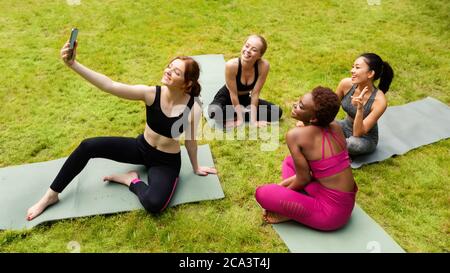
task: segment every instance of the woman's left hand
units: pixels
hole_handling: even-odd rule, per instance
[[[200,176],[205,176],[209,174],[217,174],[217,170],[216,169],[212,167],[207,167],[201,166],[195,171],[195,175],[196,174]]]

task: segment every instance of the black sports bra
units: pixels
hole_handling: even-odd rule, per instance
[[[258,61],[256,61],[254,66],[255,72],[255,77],[253,83],[252,83],[249,85],[245,85],[241,83],[241,79],[242,67],[240,58],[238,58],[238,71],[236,76],[236,80],[237,90],[240,91],[251,91],[254,87],[257,81],[259,75],[258,70]]]
[[[156,86],[156,92],[154,102],[151,106],[146,105],[146,117],[148,126],[154,131],[159,134],[165,136],[169,138],[175,138],[182,134],[184,130],[184,125],[188,125],[188,119],[191,108],[192,109],[194,102],[194,96],[191,96],[184,111],[179,115],[175,117],[167,117],[163,112],[161,108],[160,100],[161,94],[161,86]]]

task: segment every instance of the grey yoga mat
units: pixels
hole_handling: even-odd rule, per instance
[[[143,208],[138,199],[126,186],[101,181],[104,175],[127,172],[131,170],[138,170],[143,181],[147,182],[147,174],[144,166],[120,163],[104,159],[91,159],[86,167],[69,185],[60,196],[60,201],[43,212],[40,216],[29,222],[25,218],[27,209],[35,203],[45,192],[65,161],[65,157],[57,160],[0,168],[0,229],[11,229],[15,230],[30,228],[44,222],[55,220],[101,214],[107,214],[133,210]],[[204,200],[223,199],[224,195],[217,175],[199,176],[193,174],[186,148],[182,147],[182,167],[178,184],[169,206]],[[207,166],[214,166],[212,156],[208,145],[200,145],[198,149],[199,164]]]
[[[357,205],[356,205],[352,213],[350,221],[342,228],[336,231],[328,231],[326,232],[314,230],[293,221],[272,225],[291,252],[300,253],[401,253],[405,252],[382,228]]]
[[[208,105],[213,101],[214,97],[219,90],[225,83],[225,61],[223,55],[219,54],[211,54],[207,55],[203,55],[191,56],[199,63],[201,71],[199,81],[201,85],[202,89],[200,97],[203,104],[203,114],[206,119],[209,126],[213,128],[223,128],[222,125],[216,124],[214,120],[209,118],[208,112]]]
[[[394,155],[400,155],[418,147],[436,142],[450,137],[450,107],[436,99],[429,97],[424,99],[403,105],[388,107],[378,122],[379,130],[379,141],[376,149],[373,153],[352,158],[352,168],[358,168],[363,165],[384,160]]]

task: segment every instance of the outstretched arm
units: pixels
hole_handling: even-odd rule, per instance
[[[73,50],[72,59],[69,59],[70,54],[69,43],[66,43],[61,50],[61,56],[64,62],[73,70],[80,75],[89,82],[98,88],[108,93],[112,94],[121,98],[132,100],[141,100],[145,101],[145,96],[150,93],[151,87],[144,85],[129,85],[118,82],[113,81],[108,77],[102,74],[92,70],[86,67],[80,63],[75,60],[76,56],[76,50],[78,42]]]

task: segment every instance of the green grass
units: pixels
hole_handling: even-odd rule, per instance
[[[281,105],[286,114],[295,99],[318,84],[335,88],[341,79],[348,76],[353,60],[362,52],[375,51],[393,66],[396,77],[387,96],[390,105],[399,105],[430,96],[450,105],[448,76],[450,72],[449,37],[450,2],[444,1],[382,0],[381,6],[368,6],[365,0],[333,1],[96,1],[81,0],[81,6],[68,6],[65,1],[30,0],[26,1],[2,0],[0,7],[0,167],[49,160],[67,156],[84,138],[103,135],[136,136],[146,124],[143,104],[118,99],[95,89],[64,66],[59,57],[59,51],[74,25],[80,28],[78,58],[80,62],[119,81],[130,83],[158,84],[163,68],[173,56],[223,53],[227,59],[238,55],[241,45],[248,34],[259,33],[267,38],[269,46],[265,57],[271,62],[271,71],[261,97]],[[288,252],[287,248],[270,226],[261,224],[260,210],[252,195],[257,185],[280,180],[280,162],[288,152],[284,144],[284,134],[295,122],[285,115],[281,125],[280,146],[275,152],[260,152],[258,141],[209,141],[226,199],[177,206],[156,217],[140,211],[104,216],[86,217],[43,224],[29,231],[18,232],[0,231],[0,252],[67,252],[70,240],[80,242],[82,252]],[[450,252],[449,180],[450,140],[445,140],[354,171],[359,187],[358,202],[407,252]]]

